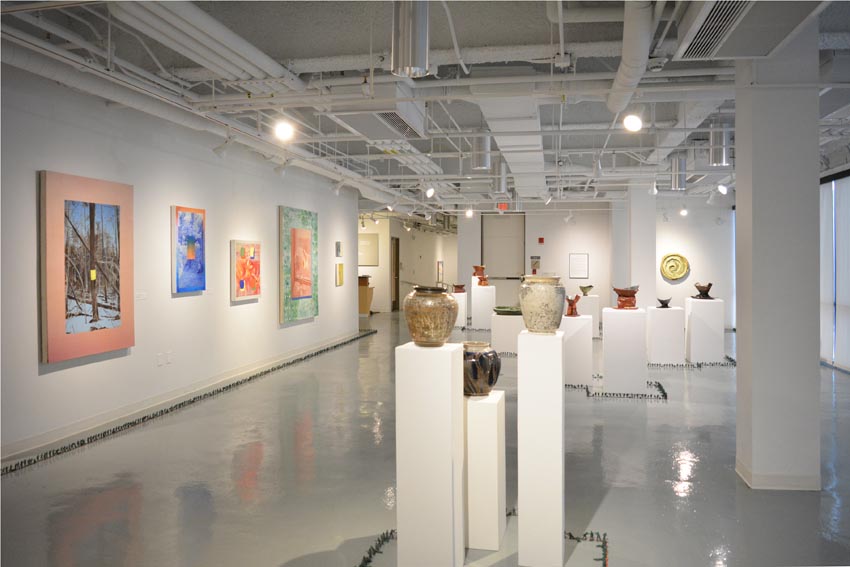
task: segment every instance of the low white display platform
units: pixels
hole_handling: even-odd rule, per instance
[[[592,315],[592,338],[600,338],[600,299],[598,295],[581,296],[582,297],[578,304],[578,311],[580,315]]]
[[[450,343],[434,348],[420,347],[410,342],[396,348],[396,438],[397,528],[399,532],[397,563],[399,567],[431,567],[438,565],[461,567],[464,562],[464,414],[462,345]]]
[[[603,350],[603,388],[606,393],[645,393],[648,374],[647,364],[646,309],[621,309],[605,308],[602,313],[604,333]]]
[[[685,316],[684,309],[680,307],[661,308],[657,307],[649,307],[647,311],[647,352],[649,364],[683,364],[685,360]]]
[[[525,329],[523,318],[521,315],[500,315],[493,313],[491,321],[491,345],[499,354],[506,353],[516,355],[517,351],[518,337],[520,332]]]
[[[506,526],[505,391],[494,390],[487,396],[465,397],[466,435],[466,459],[465,474],[466,508],[465,515],[467,522],[466,542],[468,548],[498,551],[501,546]]]
[[[564,384],[570,384],[587,385],[592,384],[592,329],[593,317],[589,314],[576,317],[563,316],[560,329],[564,334]]]
[[[491,327],[491,319],[495,305],[496,290],[495,286],[477,286],[471,292],[472,296],[471,305],[471,328],[476,329],[485,329],[489,330]]]
[[[455,323],[455,327],[463,328],[467,326],[467,307],[468,303],[467,292],[462,293],[452,293],[452,294],[458,303],[458,315]]]
[[[526,330],[520,333],[518,344],[517,414],[518,488],[518,561],[520,566],[547,567],[562,567],[565,559],[564,450],[564,388],[563,381],[564,341],[563,332],[559,331],[552,335],[533,334]]]
[[[720,299],[706,300],[687,298],[685,305],[686,329],[686,356],[688,361],[693,363],[702,362],[721,362],[725,360],[725,308],[724,301]]]

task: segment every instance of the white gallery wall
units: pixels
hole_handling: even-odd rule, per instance
[[[19,70],[2,66],[2,444],[4,455],[91,427],[291,354],[347,337],[357,333],[357,196],[350,188],[334,198],[331,181],[292,167],[282,179],[257,155],[232,146],[223,160],[209,150],[222,140],[75,92]],[[48,170],[130,184],[134,186],[135,346],[130,349],[49,365],[39,364],[38,221],[36,171]],[[319,317],[287,327],[278,324],[278,205],[318,211],[319,233]],[[173,204],[207,209],[207,291],[197,295],[172,297],[170,263],[170,208]],[[263,295],[257,302],[231,305],[229,298],[229,241],[233,239],[261,239]],[[334,263],[344,262],[347,277],[343,287],[334,287]],[[344,258],[335,258],[335,241],[342,241]]]
[[[457,235],[443,235],[432,232],[413,230],[407,232],[399,221],[391,223],[391,236],[399,238],[400,278],[400,306],[404,298],[412,289],[413,285],[435,285],[436,281],[437,261],[443,261],[444,270],[443,279],[445,284],[465,283],[457,280]]]
[[[679,203],[659,199],[657,203],[656,246],[656,287],[658,298],[672,297],[671,305],[684,307],[685,299],[698,293],[694,283],[712,283],[711,296],[725,300],[725,324],[727,328],[735,328],[733,213],[731,209],[731,199],[727,198],[730,205],[720,208],[689,200],[688,207],[689,214],[684,217],[679,214]],[[690,271],[686,277],[675,282],[665,280],[660,273],[660,263],[663,256],[672,253],[682,254],[689,261]]]

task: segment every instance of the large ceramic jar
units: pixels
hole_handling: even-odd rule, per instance
[[[565,307],[565,288],[560,282],[560,276],[549,276],[527,275],[522,278],[519,297],[524,323],[527,329],[533,333],[552,334],[558,329],[561,323]]]
[[[464,352],[464,396],[485,396],[489,394],[492,388],[496,383],[500,374],[501,360],[497,352],[487,342],[471,342],[463,342]]]
[[[458,301],[443,288],[439,287],[414,286],[413,291],[406,296],[403,303],[405,317],[411,337],[416,345],[426,347],[438,347],[443,345],[449,337],[457,319],[458,311]]]

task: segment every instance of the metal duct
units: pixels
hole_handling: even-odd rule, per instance
[[[471,168],[474,170],[489,170],[491,167],[491,135],[472,137],[472,147]]]
[[[709,137],[709,164],[712,166],[727,166],[731,165],[731,130],[727,127],[721,124],[712,124],[712,128],[722,128],[722,130],[711,130]]]
[[[686,189],[687,179],[687,154],[684,152],[676,152],[670,156],[671,164],[671,189],[675,191],[683,191]]]
[[[498,189],[498,193],[503,194],[507,194],[508,191],[507,182],[508,166],[506,161],[500,159],[500,171]]]
[[[607,99],[607,107],[614,114],[621,112],[626,108],[633,95],[635,89],[644,75],[648,61],[652,38],[653,5],[650,1],[630,1],[625,3],[622,54],[617,74],[612,86],[612,90]]]
[[[424,77],[428,74],[429,60],[429,4],[427,0],[395,1],[393,5],[393,17],[391,67],[391,72],[398,76],[414,78]]]

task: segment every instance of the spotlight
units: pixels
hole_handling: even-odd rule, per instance
[[[412,227],[409,224],[405,223],[404,222],[403,226],[406,231],[410,232]]]
[[[722,184],[717,184],[717,189],[720,194],[725,195],[728,193],[728,188],[726,185]]]
[[[342,188],[345,184],[345,181],[340,181],[340,182],[336,184],[333,190],[335,195],[335,196],[339,197]]]
[[[714,202],[717,194],[715,191],[711,191],[707,199],[706,204],[711,206]]]
[[[679,214],[684,217],[688,215],[688,211],[686,205],[683,204],[681,209],[680,210]]]
[[[387,211],[392,212],[393,212],[393,204],[387,204],[386,207]]]
[[[571,211],[568,215],[563,218],[564,223],[567,224],[568,224],[573,221],[574,217],[574,213],[572,212]]]
[[[658,182],[654,181],[653,182],[650,189],[650,194],[653,195],[657,195],[658,193],[657,183]]]
[[[360,224],[361,230],[365,230],[366,226],[365,225],[365,220],[361,218],[361,222]]]
[[[287,162],[285,162],[279,165],[278,165],[274,168],[274,172],[281,177],[285,177],[286,174]]]
[[[373,217],[372,219],[375,225],[378,225],[379,223],[379,219]]]
[[[662,218],[663,222],[667,223],[670,222],[670,219],[666,210],[662,214]]]
[[[230,137],[227,137],[225,141],[220,145],[212,149],[213,153],[215,153],[219,158],[224,159],[226,155],[229,144],[234,140]]]
[[[432,214],[430,213],[426,213],[424,217],[426,221],[430,221],[432,217]]]
[[[642,128],[642,121],[640,117],[634,114],[629,114],[624,118],[623,123],[625,129],[631,132],[639,132]]]
[[[431,198],[433,197],[435,193],[435,189],[432,187],[428,187],[426,191],[425,192],[426,198]]]
[[[286,121],[280,121],[275,125],[274,132],[276,138],[282,141],[287,141],[291,140],[294,136],[295,130],[292,124]]]
[[[547,196],[545,200],[545,205],[548,206],[551,202],[553,198],[553,197],[551,194]]]
[[[370,85],[368,81],[368,77],[364,77],[362,82],[361,85],[361,91],[363,95],[367,97],[371,96],[371,89]]]
[[[467,208],[465,214],[466,218],[472,218],[473,216],[473,209],[471,208]]]
[[[599,193],[598,188],[595,188],[594,191],[593,197],[594,199],[598,197]]]

